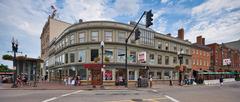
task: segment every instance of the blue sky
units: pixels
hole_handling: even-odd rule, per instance
[[[211,43],[218,42],[216,43],[228,42],[240,39],[240,0],[1,0],[0,3],[0,46],[0,56],[4,54],[12,54],[6,52],[11,50],[11,40],[13,36],[19,40],[19,51],[24,52],[17,55],[23,55],[27,54],[28,56],[37,58],[40,54],[40,36],[42,28],[46,21],[48,16],[51,12],[51,5],[55,5],[57,12],[57,19],[59,19],[71,23],[77,22],[81,17],[84,21],[99,20],[108,20],[126,23],[130,21],[137,21],[143,12],[152,9],[154,16],[154,23],[151,28],[163,34],[170,33],[175,37],[179,28],[185,28],[185,39],[189,39],[191,42],[195,42],[196,36],[201,35],[206,38],[206,44]],[[3,60],[0,58],[0,64],[6,64],[12,67],[12,62]]]

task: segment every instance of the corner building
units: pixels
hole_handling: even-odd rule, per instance
[[[128,44],[128,71],[126,71],[125,66],[125,39],[130,33],[134,26],[133,21],[129,24],[125,24],[116,22],[108,21],[90,21],[88,22],[81,22],[77,24],[74,24],[64,30],[49,46],[48,64],[50,81],[63,81],[64,76],[73,76],[80,75],[82,84],[87,84],[91,80],[92,76],[97,76],[93,73],[91,73],[92,69],[91,68],[87,68],[84,66],[92,66],[101,64],[102,59],[101,58],[102,51],[101,50],[100,42],[104,40],[104,61],[103,80],[104,85],[115,85],[121,76],[125,81],[127,77],[129,85],[135,85],[136,80],[140,76],[145,77],[149,76],[149,75],[153,77],[154,84],[162,83],[168,80],[170,75],[172,79],[177,80],[178,78],[178,74],[175,68],[179,63],[177,55],[177,51],[184,50],[184,56],[183,65],[191,72],[191,43],[184,39],[184,33],[183,28],[180,37],[172,37],[169,33],[168,35],[164,35],[152,30],[153,29],[146,28],[140,25],[139,26],[141,32],[141,36],[139,40],[135,41],[134,38],[134,33],[130,38]],[[99,79],[102,75],[97,75]]]

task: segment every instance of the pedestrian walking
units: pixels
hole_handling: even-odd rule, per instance
[[[152,88],[152,81],[153,79],[151,75],[149,81],[150,79],[150,88]]]
[[[68,84],[68,80],[67,82],[68,77],[66,75],[64,78],[64,83],[67,87]]]
[[[219,80],[220,82],[220,86],[224,85],[223,84],[223,76],[221,76]]]
[[[169,78],[169,86],[173,86],[172,79],[170,75]]]

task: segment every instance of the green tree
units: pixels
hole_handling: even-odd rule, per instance
[[[13,58],[12,55],[10,55],[6,54],[2,56],[2,59],[7,60],[11,60],[12,62]]]

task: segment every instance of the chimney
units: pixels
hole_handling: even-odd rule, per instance
[[[196,41],[197,39],[197,44],[203,45],[202,44],[202,36],[197,36]]]
[[[182,40],[184,40],[184,29],[182,28],[178,30],[178,38]]]
[[[202,45],[205,45],[205,38],[202,38]]]

